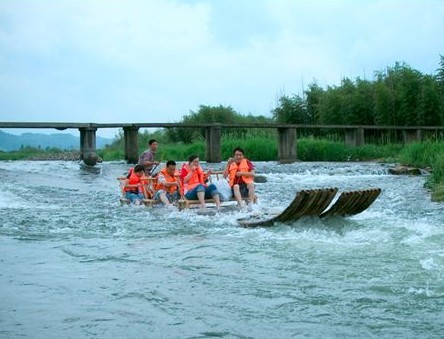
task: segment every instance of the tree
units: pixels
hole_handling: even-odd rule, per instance
[[[324,90],[315,82],[309,84],[308,88],[305,92],[305,103],[307,119],[309,120],[309,124],[319,124],[320,118],[319,108],[325,94]]]
[[[293,124],[306,124],[310,122],[310,119],[308,118],[304,100],[298,95],[295,95],[291,97],[284,95],[279,98],[279,106],[272,110],[272,114],[275,120],[280,123]]]
[[[209,123],[234,124],[253,122],[264,120],[269,120],[268,118],[262,117],[245,116],[238,113],[232,108],[229,106],[211,106],[201,105],[196,112],[190,110],[190,114],[183,117],[182,123],[187,124],[207,124]],[[172,128],[167,131],[169,139],[174,142],[178,142],[191,143],[197,140],[203,140],[205,137],[205,128]],[[231,135],[235,137],[242,137],[247,133],[247,129],[235,128],[224,128],[222,131],[222,135]]]

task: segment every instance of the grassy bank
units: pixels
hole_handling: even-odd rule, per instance
[[[423,142],[421,143],[413,143],[403,148],[399,155],[398,160],[401,163],[417,167],[425,168],[430,167],[432,170],[432,174],[428,179],[426,186],[432,190],[432,200],[437,201],[444,201],[444,143],[430,142]]]
[[[44,150],[38,148],[28,147],[24,147],[19,150],[6,152],[0,150],[0,160],[77,160],[79,157],[79,151],[64,150],[57,148],[48,148]]]

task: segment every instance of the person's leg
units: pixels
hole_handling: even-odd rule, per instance
[[[167,197],[170,203],[174,203],[179,200],[180,197],[178,192],[177,190],[172,193],[167,193]]]
[[[166,194],[165,190],[161,190],[157,191],[154,197],[155,200],[160,201],[163,205],[167,206],[171,204],[170,203],[166,195]]]
[[[125,197],[128,201],[129,199],[130,204],[132,201],[131,196],[131,192],[127,191],[125,193]]]
[[[233,188],[233,195],[238,204],[239,207],[243,207],[243,203],[241,194],[240,190],[240,186],[238,184],[234,184],[232,190]]]
[[[254,183],[249,183],[251,184],[247,184],[248,194],[249,199],[250,203],[256,203],[256,197],[255,192]]]
[[[128,191],[125,193],[125,197],[131,202],[129,203],[134,203],[137,198],[137,194],[134,193],[130,191]]]
[[[196,187],[197,196],[200,204],[200,206],[203,210],[204,209],[206,208],[205,201],[205,186],[201,184]]]
[[[185,194],[186,199],[191,200],[198,200],[201,208],[205,208],[205,187],[201,184],[200,184],[193,189]]]
[[[134,195],[136,196],[135,199],[135,204],[138,205],[142,204],[143,199],[145,199],[145,197],[143,193],[139,193]]]
[[[207,188],[205,194],[214,199],[216,206],[217,210],[220,210],[221,203],[220,200],[220,196],[216,186],[214,184],[210,184]]]

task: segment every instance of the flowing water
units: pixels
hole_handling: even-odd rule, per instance
[[[253,212],[276,212],[285,208],[299,189],[337,187],[341,190],[381,187],[384,192],[369,209],[353,217],[327,219],[310,218],[268,228],[245,229],[237,226],[236,220],[248,212],[230,211],[213,216],[201,216],[192,211],[181,212],[140,206],[120,206],[117,178],[129,167],[123,163],[103,163],[100,168],[87,169],[74,162],[18,162],[0,162],[0,337],[59,338],[287,338],[443,338],[444,331],[444,205],[431,202],[429,192],[423,188],[425,177],[397,176],[387,175],[387,165],[371,163],[299,163],[288,165],[257,163],[256,170],[266,177],[269,182],[255,185],[260,199]]]

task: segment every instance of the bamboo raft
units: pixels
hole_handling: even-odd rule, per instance
[[[288,207],[284,211],[277,215],[267,219],[248,218],[238,219],[238,223],[242,226],[247,227],[270,226],[276,223],[290,222],[309,216],[323,218],[337,216],[348,216],[360,213],[369,207],[377,198],[381,194],[381,189],[375,188],[345,192],[342,192],[334,203],[330,206],[338,191],[338,188],[328,188],[326,189],[321,189],[303,190],[297,193],[295,197]]]

